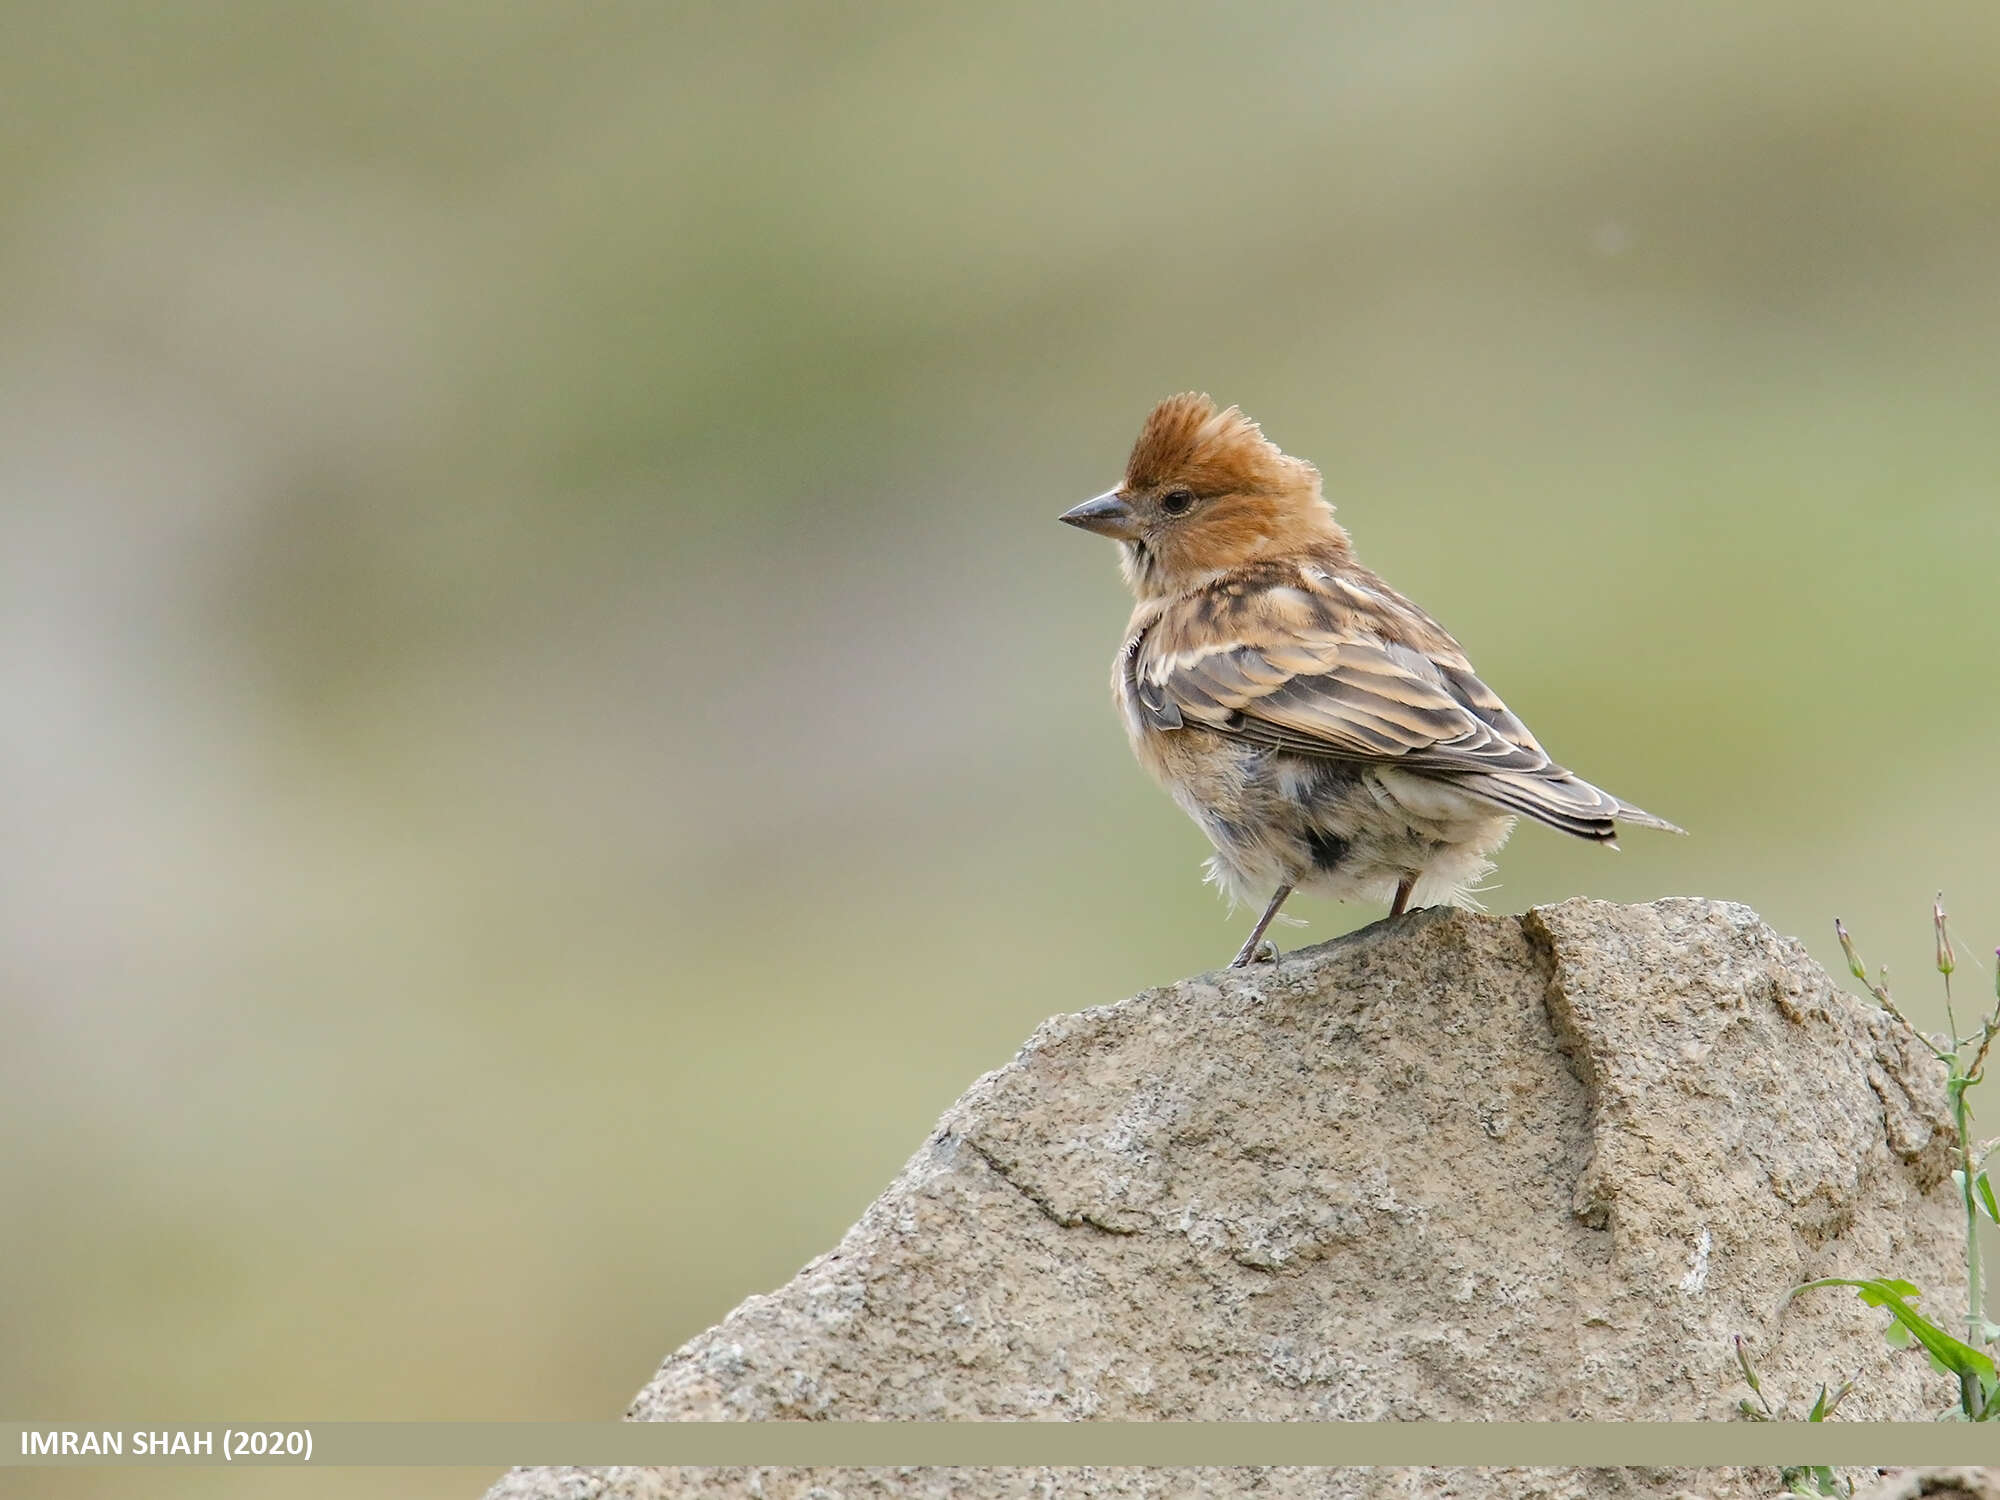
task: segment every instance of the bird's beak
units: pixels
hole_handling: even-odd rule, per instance
[[[1113,490],[1077,505],[1061,514],[1059,520],[1088,531],[1119,540],[1131,540],[1137,536],[1137,518],[1129,505]]]

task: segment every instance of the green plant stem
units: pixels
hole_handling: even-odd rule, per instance
[[[1869,989],[1878,1004],[1937,1058],[1955,1070],[1955,1054],[1939,1047],[1928,1034],[1919,1029],[1897,1006],[1885,984],[1869,983]]]
[[[1951,1099],[1960,1145],[1962,1172],[1962,1194],[1966,1214],[1967,1332],[1967,1343],[1976,1350],[1985,1347],[1983,1292],[1970,1113],[1965,1082],[1955,1079],[1959,1086],[1952,1090]],[[1983,1395],[1976,1376],[1961,1374],[1961,1400],[1968,1419],[1978,1419],[1984,1407]],[[1955,1058],[1953,1072],[1957,1072]]]

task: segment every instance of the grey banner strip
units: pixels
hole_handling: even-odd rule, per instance
[[[1244,1466],[1716,1466],[1985,1464],[2000,1461],[2000,1426],[1941,1423],[1117,1423],[896,1423],[325,1423],[89,1425],[0,1422],[0,1467],[44,1465],[577,1466]]]

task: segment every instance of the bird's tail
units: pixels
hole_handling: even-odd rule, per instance
[[[1687,837],[1687,830],[1631,804],[1620,801],[1615,815],[1616,821]]]
[[[1608,844],[1615,842],[1620,822],[1683,835],[1685,830],[1618,798],[1560,768],[1553,768],[1541,774],[1497,772],[1466,778],[1460,783],[1466,791],[1574,836]]]

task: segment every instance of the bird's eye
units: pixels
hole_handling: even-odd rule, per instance
[[[1196,497],[1189,491],[1184,489],[1177,489],[1162,496],[1160,502],[1161,509],[1167,514],[1177,516],[1187,513],[1193,506]]]

